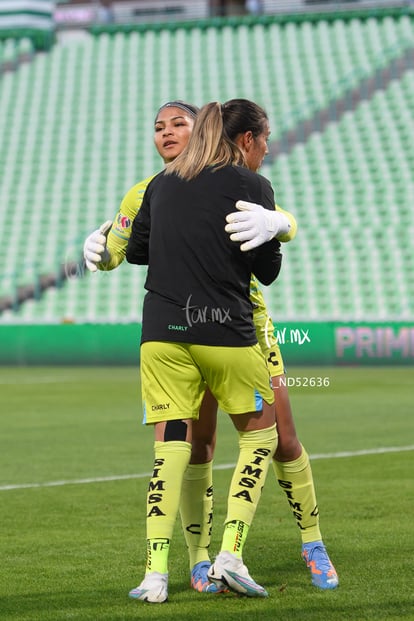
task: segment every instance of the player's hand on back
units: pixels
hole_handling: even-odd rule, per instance
[[[109,252],[107,249],[107,238],[113,222],[109,220],[102,224],[99,228],[89,235],[84,242],[83,253],[87,269],[93,272],[97,272],[97,264],[101,262],[107,262],[110,258]]]
[[[238,210],[227,215],[226,220],[228,224],[225,227],[225,231],[230,234],[230,240],[237,242],[243,242],[239,248],[243,251],[251,250],[276,237],[289,231],[290,223],[287,217],[279,211],[271,211],[258,204],[240,200],[235,203]]]

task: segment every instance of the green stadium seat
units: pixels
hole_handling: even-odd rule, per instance
[[[15,247],[2,255],[5,272],[26,280],[26,260],[32,263],[33,273],[57,273],[62,261],[80,259],[84,237],[104,220],[113,217],[126,190],[136,182],[163,167],[153,146],[152,127],[155,111],[166,99],[183,98],[198,104],[240,96],[256,100],[267,108],[272,126],[272,141],[357,85],[362,75],[372,75],[412,46],[414,27],[409,15],[398,18],[262,24],[199,28],[107,34],[55,45],[47,54],[34,55],[32,61],[0,76],[0,132],[3,142],[0,158],[3,180],[0,189],[0,204],[10,205],[10,225],[17,235]],[[414,70],[406,71],[353,109],[323,128],[317,127],[308,139],[266,166],[266,173],[276,189],[276,202],[296,215],[299,225],[297,240],[283,248],[285,266],[278,285],[266,289],[266,297],[273,317],[324,319],[369,315],[382,317],[412,310],[414,296],[413,267],[408,258],[413,227],[413,168],[412,111],[414,107]],[[145,271],[124,266],[110,275],[101,274],[71,279],[60,288],[47,291],[38,302],[27,303],[17,312],[1,316],[0,321],[60,321],[70,316],[76,321],[138,319],[141,312]],[[397,222],[397,228],[386,225],[387,253],[398,265],[398,291],[393,297],[390,274],[393,264],[382,255],[385,222]],[[26,221],[30,212],[30,235],[24,259],[16,249],[26,242],[20,222]],[[17,281],[0,278],[0,292],[12,291]],[[17,54],[30,54],[28,42],[19,42]],[[9,248],[8,231],[3,227],[0,247]]]

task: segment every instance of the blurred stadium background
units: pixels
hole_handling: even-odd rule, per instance
[[[113,217],[124,194],[133,184],[163,167],[152,143],[154,113],[163,102],[177,97],[201,105],[208,101],[244,97],[255,100],[268,111],[272,129],[270,153],[261,172],[273,182],[278,203],[296,215],[300,227],[296,240],[284,248],[284,271],[276,284],[264,291],[291,363],[414,363],[414,5],[410,2],[316,2],[312,0],[247,2],[164,0],[126,2],[50,2],[46,0],[0,0],[0,200],[1,222],[0,331],[2,364],[48,362],[132,362],[138,354],[135,325],[140,322],[145,269],[123,265],[112,273],[85,274],[82,262],[83,239],[103,221]]]

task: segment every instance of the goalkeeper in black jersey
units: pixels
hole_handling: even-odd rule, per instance
[[[284,376],[284,366],[273,323],[268,313],[261,289],[256,279],[252,276],[250,290],[256,334],[272,376],[276,406],[276,417],[279,439],[273,465],[277,480],[284,491],[300,531],[303,544],[303,555],[311,571],[313,584],[322,588],[334,588],[339,581],[321,540],[318,511],[311,468],[308,455],[297,437]],[[214,593],[214,586],[207,581],[206,574],[210,564],[208,549],[210,538],[212,514],[212,461],[214,452],[217,402],[207,389],[201,408],[199,420],[193,423],[192,459],[186,471],[180,509],[184,532],[190,556],[191,584],[196,590]],[[141,206],[146,187],[154,175],[134,186],[127,192],[113,221],[106,223],[110,232],[105,235],[99,230],[91,234],[85,242],[85,260],[90,271],[114,269],[123,262],[134,218]],[[175,101],[162,105],[156,116],[154,140],[158,151],[165,162],[172,161],[182,150],[188,141],[198,109],[191,104]],[[256,131],[256,125],[248,126],[242,122],[234,127],[232,137],[244,151],[248,167],[257,170],[266,151],[266,136]],[[228,220],[242,220],[228,224],[229,231],[254,247],[264,222],[263,213],[255,205],[251,211],[234,212]],[[283,243],[295,238],[297,228],[295,218],[275,205],[282,218],[274,226],[274,235]],[[233,100],[233,108],[237,110],[238,100]],[[287,228],[283,216],[288,220]]]
[[[141,354],[141,381],[145,422],[155,425],[154,470],[147,499],[147,561],[145,579],[131,594],[146,601],[163,602],[167,597],[169,548],[179,507],[183,478],[191,457],[192,421],[197,419],[207,385],[221,408],[228,413],[239,434],[239,455],[230,488],[221,550],[208,572],[209,579],[217,585],[251,597],[264,597],[268,593],[251,578],[242,558],[243,547],[258,504],[268,469],[277,445],[273,393],[267,364],[256,338],[249,288],[252,272],[264,284],[270,284],[278,275],[281,265],[280,242],[274,239],[249,252],[241,251],[239,243],[231,241],[223,228],[238,199],[259,203],[274,212],[274,196],[269,182],[246,167],[242,151],[228,137],[226,130],[232,123],[234,114],[230,106],[214,103],[205,105],[198,115],[187,147],[166,169],[151,181],[144,196],[142,206],[134,221],[126,253],[128,262],[148,265],[142,325]],[[259,107],[247,100],[244,104],[244,117],[255,112]]]

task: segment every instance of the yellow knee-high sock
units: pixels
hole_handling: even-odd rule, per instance
[[[163,442],[155,441],[154,446],[155,459],[153,473],[149,485],[147,497],[147,517],[146,521],[147,533],[147,552],[146,573],[156,571],[162,573],[168,573],[168,557],[170,544],[178,511],[183,477],[191,456],[191,444],[183,441],[175,441]]]
[[[283,462],[273,461],[273,467],[279,484],[286,494],[288,502],[301,533],[302,542],[305,543],[321,540],[321,535],[319,527],[319,514],[309,456],[302,445],[302,452],[299,458],[290,462]]]
[[[244,544],[258,504],[271,460],[277,446],[277,440],[276,425],[261,430],[246,432],[239,432],[239,458],[231,482],[228,499],[228,507],[221,549],[229,551],[237,556],[241,557]]]
[[[208,549],[210,544],[213,513],[213,494],[212,471],[212,461],[202,464],[189,464],[184,474],[182,489],[181,493],[180,510],[182,525],[185,539],[189,553],[190,570],[196,564],[202,561],[209,561],[209,556]]]

